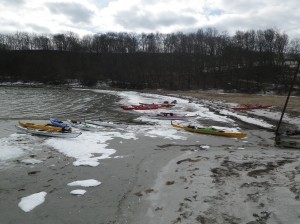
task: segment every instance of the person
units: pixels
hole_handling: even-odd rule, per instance
[[[71,132],[71,128],[69,126],[66,126],[62,127],[62,133]]]
[[[287,130],[286,133],[286,135],[290,136],[291,135],[299,135],[300,134],[300,130]]]

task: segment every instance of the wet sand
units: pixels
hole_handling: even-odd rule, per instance
[[[167,140],[140,136],[139,140],[114,139],[109,146],[118,149],[115,155],[123,157],[101,160],[99,167],[76,167],[72,165],[73,160],[64,156],[51,148],[45,148],[33,157],[44,161],[39,164],[24,164],[16,161],[13,167],[0,171],[1,179],[0,205],[1,217],[1,223],[137,223],[255,223],[296,223],[300,214],[300,172],[299,165],[300,151],[291,149],[281,149],[274,147],[273,136],[270,132],[262,130],[247,130],[248,138],[244,139],[235,139],[185,133],[187,140]],[[22,197],[42,191],[48,192],[45,202],[30,212],[26,213],[17,206]],[[101,186],[84,188],[66,186],[73,180],[95,179],[102,182]],[[82,196],[71,195],[70,191],[75,189],[86,189],[87,193]]]
[[[244,140],[233,140],[229,141],[211,136],[199,136],[200,143],[210,145],[210,149],[203,149],[179,144],[165,148],[171,150],[178,147],[186,152],[169,161],[158,174],[151,192],[140,196],[141,200],[136,213],[128,223],[200,223],[204,224],[223,223],[298,223],[300,214],[299,187],[300,174],[299,163],[300,151],[291,149],[280,149],[273,146],[274,142],[272,135],[266,131],[248,130],[249,137]],[[194,139],[189,139],[190,144],[194,144]]]
[[[73,166],[73,159],[65,156],[53,149],[43,146],[43,150],[32,153],[31,157],[42,160],[39,164],[25,164],[16,159],[9,167],[0,170],[0,211],[1,223],[40,223],[81,223],[120,224],[127,223],[131,224],[186,223],[216,224],[227,223],[263,224],[272,223],[298,223],[300,214],[300,151],[293,149],[282,149],[274,146],[274,132],[257,128],[244,130],[249,136],[245,139],[236,139],[184,133],[188,140],[172,140],[142,136],[137,140],[114,139],[110,141],[109,148],[114,148],[118,151],[112,157],[121,156],[117,158],[100,160],[100,165],[96,167]],[[48,192],[44,203],[27,213],[18,207],[21,198],[42,191]],[[102,182],[100,186],[86,188],[80,187],[71,187],[66,185],[74,180],[96,179]],[[70,191],[75,189],[84,189],[88,191],[82,196],[71,195]],[[16,131],[8,128],[2,136]]]
[[[109,148],[113,148],[117,149],[117,153],[112,156],[121,158],[115,158],[100,160],[100,165],[96,167],[81,166],[77,167],[72,164],[74,160],[63,155],[50,147],[45,147],[43,144],[43,149],[29,155],[28,157],[44,161],[42,163],[36,164],[25,164],[21,162],[21,158],[17,159],[7,167],[0,170],[1,183],[0,184],[0,207],[1,223],[118,223],[128,223],[127,220],[134,214],[131,208],[138,204],[140,200],[140,194],[132,189],[139,187],[144,190],[151,189],[157,174],[166,163],[172,158],[182,153],[179,148],[172,151],[161,151],[160,146],[171,144],[172,141],[163,139],[159,140],[143,136],[139,136],[139,140],[133,140],[115,139],[109,142]],[[17,206],[21,198],[42,191],[48,192],[47,193],[45,202],[27,213],[22,210]],[[66,184],[78,180],[85,180],[87,179],[96,179],[103,183],[95,187],[71,187]],[[84,189],[88,192],[82,196],[75,196],[70,194],[70,191],[76,189]]]

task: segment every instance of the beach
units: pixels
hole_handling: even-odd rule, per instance
[[[242,140],[190,134],[186,140],[158,141],[153,142],[152,138],[142,137],[138,140],[125,140],[116,139],[110,143],[110,147],[121,148],[115,156],[123,157],[109,161],[104,160],[97,168],[91,167],[76,167],[72,165],[73,160],[53,150],[46,149],[34,157],[45,161],[41,165],[23,164],[1,173],[1,223],[150,223],[297,223],[299,214],[299,182],[300,178],[299,161],[300,154],[297,150],[289,149],[279,149],[274,147],[273,136],[265,131],[251,130],[247,132],[252,137]],[[25,213],[16,206],[22,197],[42,190],[47,192],[46,201],[29,213]],[[102,184],[95,187],[70,187],[66,184],[76,180],[91,179],[101,180]],[[75,189],[86,189],[87,193],[83,196],[71,195],[70,191]]]
[[[40,138],[16,134],[10,122],[0,121],[6,127],[2,134],[20,142],[26,146],[34,141],[35,147],[24,159],[17,158],[0,170],[1,181],[0,202],[1,223],[99,223],[103,224],[130,223],[134,224],[143,223],[200,223],[204,224],[225,223],[265,224],[270,223],[298,223],[300,210],[300,174],[299,163],[300,153],[298,149],[279,148],[274,145],[274,131],[267,125],[276,125],[276,119],[272,122],[263,116],[270,116],[259,112],[252,114],[231,114],[227,111],[221,110],[216,114],[214,110],[225,102],[209,100],[203,109],[197,107],[199,102],[191,105],[186,99],[182,101],[178,98],[179,104],[186,105],[184,110],[189,110],[193,107],[203,110],[200,122],[207,124],[220,123],[228,128],[236,128],[243,127],[242,131],[248,134],[246,138],[240,139],[196,134],[169,127],[167,122],[150,125],[134,126],[123,130],[101,129],[98,135],[109,136],[105,142],[98,140],[94,143],[89,142],[97,136],[93,133],[86,133],[75,144],[61,140],[59,147],[50,139]],[[68,147],[78,150],[86,144],[91,148],[105,143],[104,150],[111,152],[103,158],[103,151],[85,157],[85,161],[81,160],[83,153],[79,157],[69,154]],[[24,197],[44,191],[40,204],[28,211],[18,205]],[[119,94],[128,96],[127,102],[158,98],[152,94],[124,93]],[[248,124],[243,116],[253,118]],[[212,105],[216,106],[211,110],[204,109]],[[278,116],[278,111],[271,111],[274,116]],[[139,95],[135,99],[132,95]],[[149,119],[144,117],[143,122]]]
[[[242,142],[236,141],[225,144],[221,139],[218,143],[213,139],[205,138],[200,141],[211,147],[196,150],[190,145],[190,151],[170,161],[159,173],[151,193],[141,197],[143,206],[139,205],[138,216],[134,216],[132,223],[298,223],[299,215],[299,152],[294,150],[287,150],[275,148],[273,144],[272,136],[263,131],[249,131],[252,137]],[[186,150],[188,146],[180,146]],[[215,144],[211,144],[213,140]]]

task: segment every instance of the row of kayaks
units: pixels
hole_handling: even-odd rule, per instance
[[[99,130],[99,126],[105,127],[118,128],[125,128],[129,125],[123,123],[117,122],[113,122],[100,120],[86,120],[82,121],[74,120],[68,120],[65,122],[54,118],[50,118],[50,124],[36,124],[27,122],[21,122],[15,127],[19,130],[28,133],[45,136],[67,138],[75,138],[82,134],[79,130],[90,131],[95,131]],[[238,138],[242,138],[246,137],[246,133],[236,132],[231,132],[218,129],[211,127],[199,127],[180,123],[176,123],[172,122],[172,121],[177,120],[186,120],[194,119],[198,117],[198,115],[184,115],[175,113],[173,112],[163,112],[155,114],[147,114],[148,117],[160,120],[171,120],[171,121],[171,125],[176,128],[179,128],[186,131],[201,134],[205,134],[228,137]],[[154,103],[150,104],[140,103],[139,105],[123,106],[122,108],[125,110],[145,110],[164,109],[168,109],[174,107],[177,102],[166,102],[159,104]],[[238,110],[242,108],[236,108]]]
[[[162,109],[166,109],[171,108],[175,106],[177,102],[176,100],[175,100],[170,103],[167,101],[166,101],[163,103],[158,103],[160,104],[154,103],[149,104],[145,103],[139,103],[139,105],[135,105],[123,106],[120,107],[124,110],[151,110]],[[246,110],[265,109],[269,109],[273,107],[272,105],[253,105],[245,104],[245,105],[238,107],[233,107],[230,109],[238,111]]]
[[[194,119],[198,117],[198,115],[193,116],[183,115],[178,114],[171,112],[160,112],[162,113],[154,114],[146,114],[148,117],[161,120],[171,120],[171,124],[173,127],[182,129],[186,131],[200,134],[204,134],[220,136],[236,138],[242,138],[246,137],[246,133],[236,132],[231,132],[218,129],[211,127],[198,127],[190,125],[186,125],[172,122],[175,120],[183,120],[187,121],[191,119]],[[140,103],[140,105],[135,105],[137,106],[132,105],[128,107],[121,107],[125,110],[150,110],[164,108],[168,109],[176,105],[166,103],[162,104],[144,104]]]
[[[74,127],[83,130],[90,131],[94,131],[99,130],[99,126],[119,128],[118,127],[126,128],[128,125],[102,121],[92,120],[88,120],[84,122],[77,121],[73,120],[68,120],[68,123],[65,123],[59,120],[51,118],[50,120],[51,124],[36,124],[27,122],[19,122],[16,128],[20,131],[31,134],[51,137],[70,138],[76,138],[83,133],[77,131],[73,131],[71,127]],[[171,122],[171,124],[173,127],[182,129],[186,131],[201,134],[206,134],[220,136],[238,138],[242,138],[246,137],[246,133],[234,132],[230,132],[210,127],[198,127],[189,125],[185,125],[177,123]]]
[[[175,106],[177,102],[176,100],[175,100],[170,103],[167,101],[166,101],[162,103],[150,103],[152,104],[146,103],[139,103],[139,105],[135,105],[123,106],[120,107],[124,110],[149,110],[166,109],[171,108]]]
[[[120,107],[124,110],[151,110],[164,109],[168,109],[172,108],[177,104],[177,100],[175,100],[169,103],[169,101],[165,101],[162,103],[139,103],[139,105],[122,106]],[[192,119],[198,117],[198,115],[192,116],[185,115],[179,114],[172,112],[160,112],[162,113],[152,114],[146,114],[147,117],[160,120],[185,120]]]

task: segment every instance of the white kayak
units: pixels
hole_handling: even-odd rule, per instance
[[[86,131],[96,131],[100,129],[96,126],[91,124],[87,124],[86,122],[73,120],[67,120],[67,121],[72,127],[80,129]]]
[[[126,128],[128,125],[122,123],[114,122],[107,121],[97,120],[85,120],[85,123],[94,125],[106,127],[121,128]]]
[[[38,135],[52,137],[69,138],[75,138],[82,134],[81,132],[57,132],[41,130],[28,128],[22,127],[18,125],[15,125],[16,128],[20,131],[25,133],[29,133],[34,135]]]

